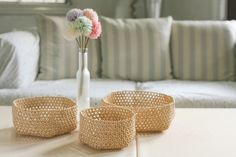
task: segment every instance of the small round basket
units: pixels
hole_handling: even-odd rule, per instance
[[[135,115],[131,110],[121,107],[100,107],[98,108],[91,108],[80,112],[80,126],[79,137],[81,142],[86,144],[93,148],[98,149],[120,149],[126,147],[134,138],[136,133],[135,130]]]
[[[43,137],[51,137],[64,134],[70,132],[76,128],[77,124],[76,116],[77,110],[75,103],[71,100],[67,98],[61,97],[35,97],[33,98],[26,98],[18,99],[13,102],[12,113],[13,111],[13,122],[16,132],[17,133],[23,135],[27,135]]]
[[[174,101],[172,97],[167,95],[154,92],[138,91],[117,91],[119,92],[114,92],[112,93],[102,100],[101,105],[102,106],[121,106],[126,107],[132,110],[136,113],[137,113],[136,118],[136,131],[139,132],[147,132],[162,131],[168,129],[172,120],[174,117]]]

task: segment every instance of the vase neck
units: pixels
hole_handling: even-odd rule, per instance
[[[87,53],[88,52],[88,48],[79,48],[79,53]]]
[[[88,67],[88,55],[87,51],[85,52],[79,52],[79,68],[84,69]]]

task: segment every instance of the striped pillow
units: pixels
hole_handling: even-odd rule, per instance
[[[235,67],[234,65],[235,69],[235,74],[234,72],[235,76],[235,82],[236,80],[236,20],[232,20],[231,22],[230,20],[230,25],[232,28],[234,36],[235,41],[234,48],[234,63]]]
[[[49,17],[41,15],[36,17],[38,31],[40,35],[41,39],[41,44],[40,65],[40,71],[37,79],[44,80],[51,80],[67,78],[76,78],[76,73],[78,69],[78,48],[75,42],[64,39],[63,35],[66,29],[66,24],[65,17],[59,17],[57,16],[53,17]],[[98,77],[100,69],[100,52],[99,41],[91,40],[89,44],[88,51],[88,67],[90,71],[92,79]]]
[[[154,80],[171,79],[171,67],[170,62],[169,47],[171,27],[172,19],[171,17],[159,19],[114,19],[103,17],[101,17],[101,20],[103,28],[103,33],[101,38],[102,46],[102,73],[103,77],[115,79],[126,79],[136,81],[147,81]]]
[[[235,36],[232,29],[231,24],[229,21],[192,21],[177,21],[173,23],[172,36],[172,51],[173,69],[174,77],[178,79],[189,80],[207,80],[211,81],[230,80],[234,80],[235,75],[234,58],[234,54]]]

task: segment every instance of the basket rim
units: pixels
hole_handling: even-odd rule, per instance
[[[159,108],[168,107],[175,104],[175,101],[173,97],[169,95],[163,93],[151,91],[135,90],[122,90],[118,91],[112,92],[102,99],[102,101],[103,101],[108,104],[111,105],[113,105],[119,107],[128,107],[128,108],[131,106],[125,106],[117,105],[113,103],[111,103],[107,101],[108,97],[114,94],[119,93],[128,92],[137,93],[135,92],[139,93],[143,92],[147,93],[158,94],[163,96],[167,96],[167,97],[171,98],[172,101],[168,103],[158,106],[149,106],[137,107],[140,108],[151,109],[155,108]]]
[[[125,122],[129,121],[133,119],[135,120],[136,114],[135,112],[134,112],[130,109],[120,106],[102,106],[100,107],[95,107],[87,109],[81,111],[80,114],[81,115],[84,117],[89,119],[93,121],[98,121],[108,123],[124,122]],[[85,111],[92,109],[101,109],[103,108],[121,108],[130,112],[131,114],[132,112],[132,116],[131,117],[120,120],[115,121],[109,120],[97,120],[87,116],[85,113]]]
[[[74,104],[75,105],[69,106],[71,107],[67,107],[64,109],[50,109],[50,111],[65,111],[70,110],[76,107],[75,101],[74,101],[71,99],[66,97],[60,96],[36,96],[32,97],[28,97],[18,98],[13,101],[13,107],[17,108],[23,111],[28,111],[32,112],[45,111],[45,109],[30,109],[23,107],[18,104],[17,105],[18,101],[29,100],[40,98],[44,99],[45,98],[59,98],[67,100]]]

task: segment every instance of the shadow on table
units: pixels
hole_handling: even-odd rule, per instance
[[[137,133],[138,136],[162,136],[165,132],[166,131],[162,131],[158,132],[145,132],[141,133],[143,132]]]
[[[58,155],[65,156],[73,156],[90,157],[95,157],[106,156],[110,154],[111,154],[111,156],[114,156],[115,154],[112,155],[111,152],[114,153],[114,152],[118,152],[121,150],[98,150],[91,148],[88,146],[79,142],[79,140],[77,137],[76,141],[73,142],[54,149],[49,151],[44,154],[46,156],[60,156]]]
[[[65,143],[59,147],[52,149],[51,149],[43,154],[43,156],[51,157],[58,156],[67,156],[74,157],[72,156],[83,157],[114,157],[127,156],[131,157],[136,156],[135,153],[135,140],[129,144],[129,146],[125,148],[116,150],[97,150],[90,147],[88,145],[84,144],[79,141],[78,132],[75,134],[74,134],[70,143]]]
[[[0,129],[0,145],[4,144],[5,145],[10,145],[12,146],[16,144],[18,145],[20,144],[24,144],[22,145],[27,144],[32,145],[32,144],[41,142],[45,141],[45,139],[37,137],[27,136],[20,135],[16,134],[15,130],[12,126],[11,128],[8,128]]]
[[[46,146],[54,141],[58,141],[60,139],[64,139],[63,137],[72,135],[70,134],[59,136],[52,138],[43,138],[31,136],[20,135],[16,134],[15,130],[12,126],[11,128],[8,128],[0,129],[0,150],[11,151],[23,150],[27,150],[37,147],[48,147]]]
[[[121,150],[104,150],[100,151],[100,150],[93,149],[86,145],[79,142],[78,134],[79,134],[77,130],[74,131],[68,134],[63,135],[52,138],[42,138],[30,136],[27,136],[17,135],[13,127],[11,128],[0,129],[0,152],[10,155],[9,154],[15,153],[18,157],[18,155],[21,156],[21,155],[26,156],[69,156],[98,157],[102,156],[111,157],[109,156],[114,157],[124,154],[127,156],[127,153],[126,149],[128,150],[132,150],[132,146],[129,148],[125,148]],[[128,154],[130,156],[134,156],[133,153],[135,151],[130,151],[131,155]]]

